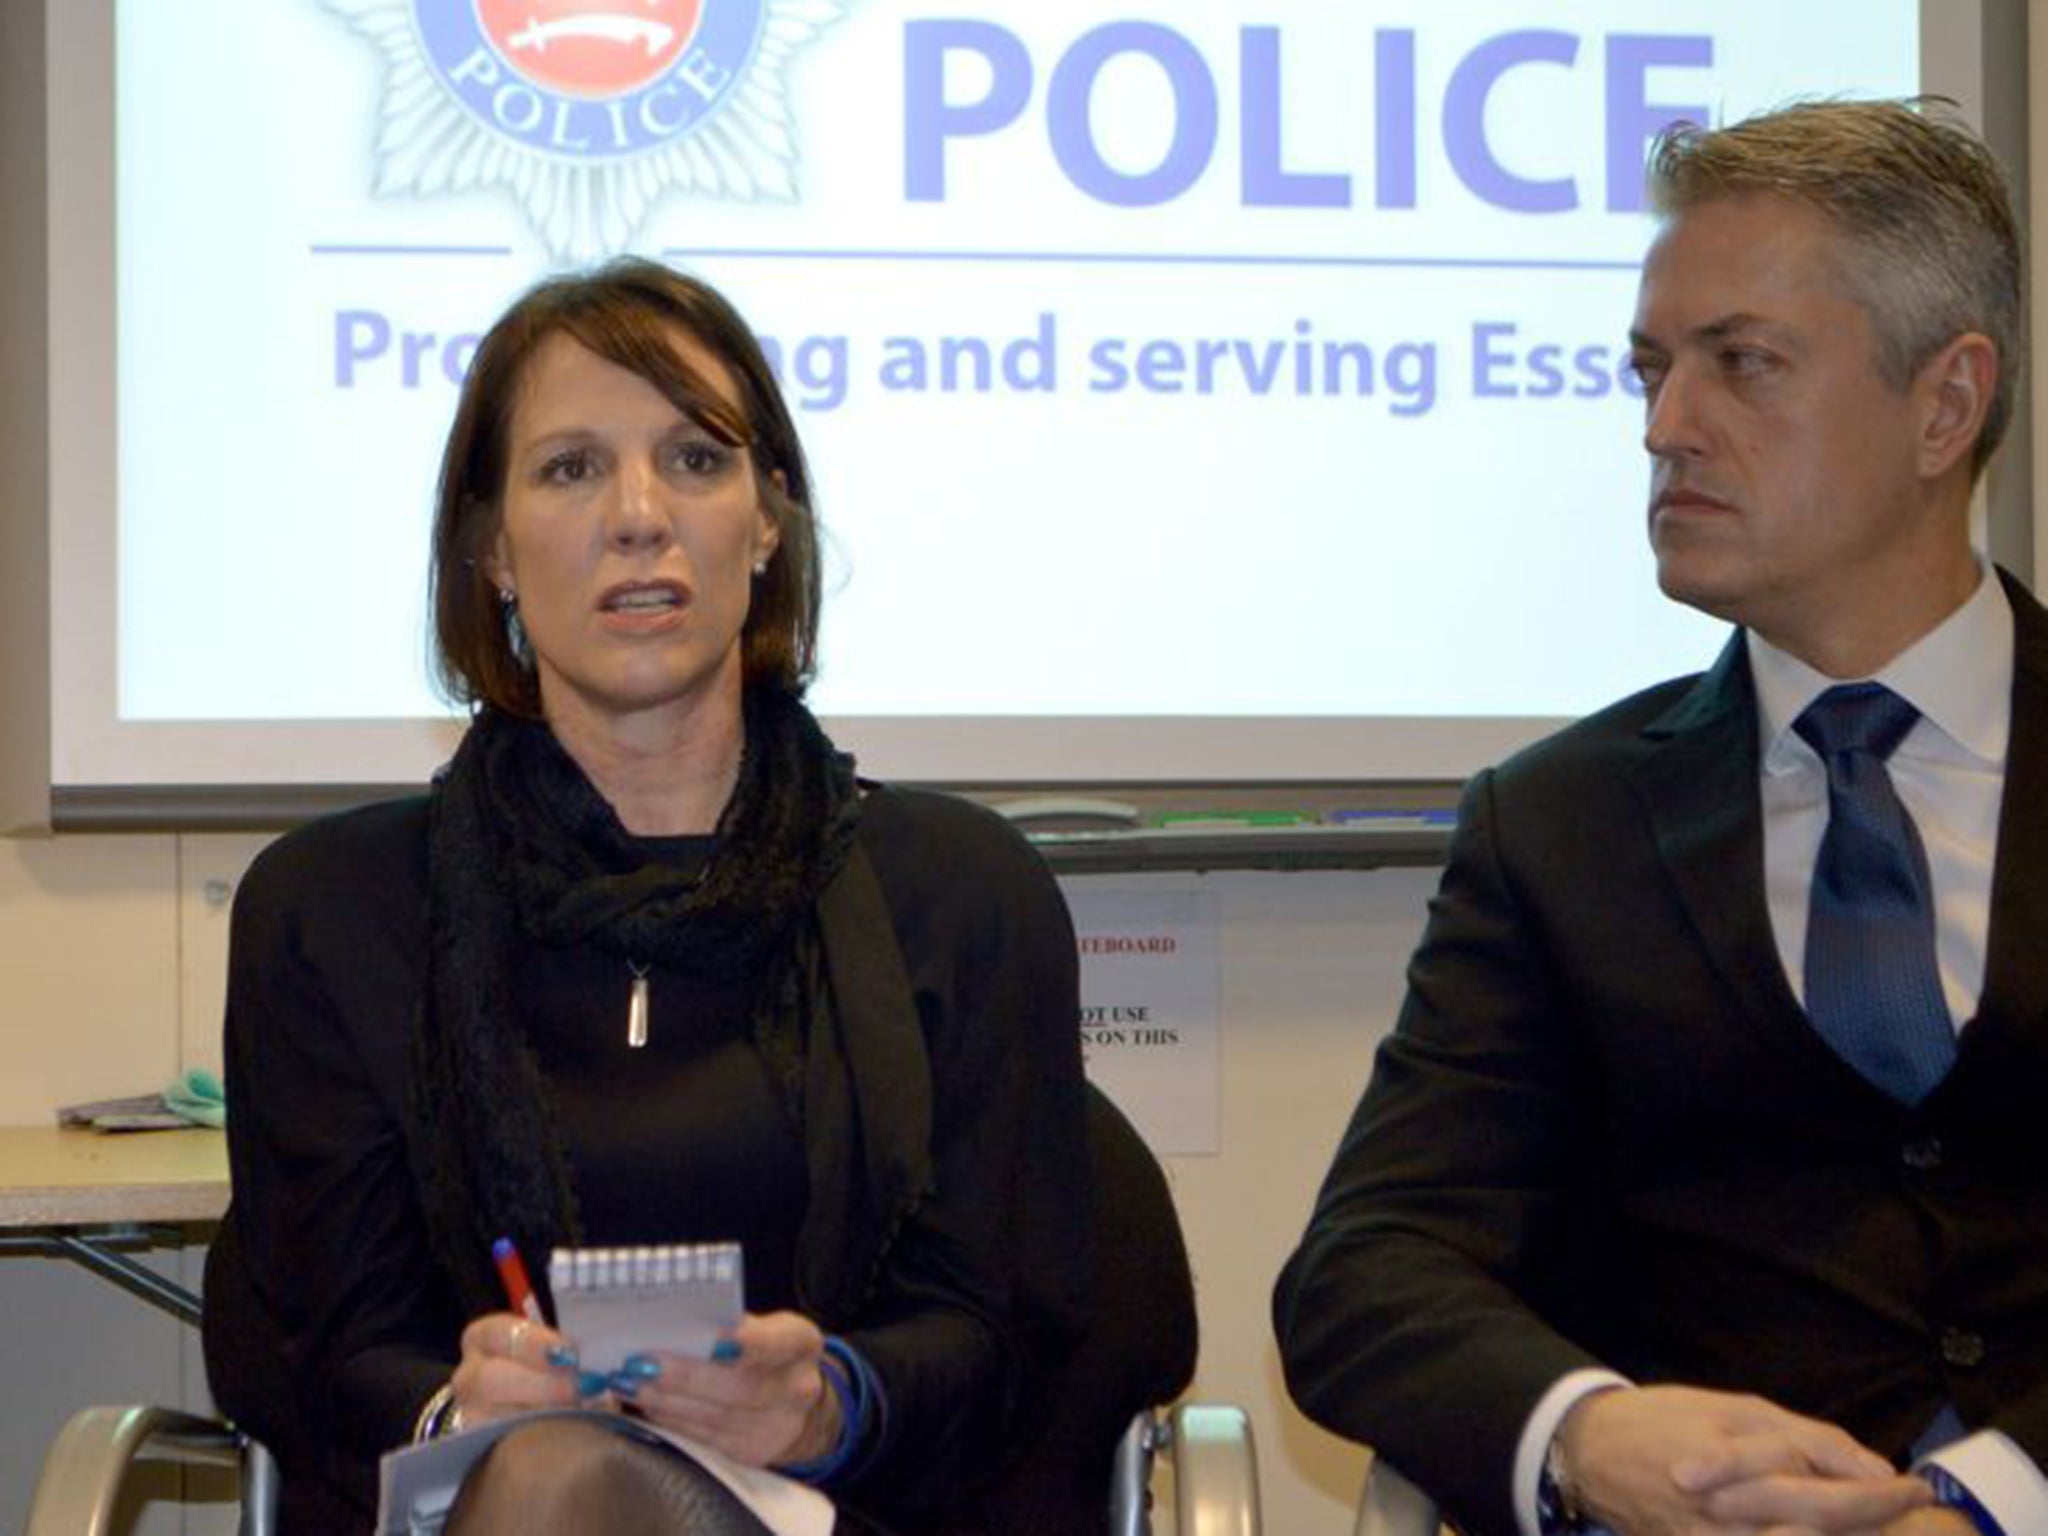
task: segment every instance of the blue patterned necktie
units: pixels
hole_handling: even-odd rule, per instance
[[[1829,780],[1829,816],[1813,876],[1805,951],[1806,1009],[1815,1027],[1836,1053],[1882,1090],[1903,1104],[1916,1105],[1943,1079],[1956,1057],[1956,1038],[1939,979],[1931,888],[1926,857],[1914,823],[1893,788],[1886,761],[1920,716],[1911,704],[1875,682],[1830,687],[1796,720],[1794,729],[1820,756]]]

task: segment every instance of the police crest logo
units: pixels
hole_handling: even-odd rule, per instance
[[[385,64],[373,186],[376,196],[436,198],[495,188],[510,194],[553,261],[579,264],[629,246],[657,204],[673,195],[748,201],[795,201],[799,155],[785,72],[798,50],[844,13],[853,0],[320,0],[382,51]]]

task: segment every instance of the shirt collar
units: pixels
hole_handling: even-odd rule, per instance
[[[2011,607],[2001,583],[1981,560],[1980,579],[1972,596],[1937,627],[1882,667],[1873,677],[1910,702],[1963,756],[1993,767],[2003,766],[2009,737],[2015,648]],[[1861,680],[1830,678],[1751,631],[1747,632],[1748,653],[1756,689],[1764,771],[1782,773],[1811,761],[1811,751],[1792,729],[1793,723],[1821,692],[1837,683]]]

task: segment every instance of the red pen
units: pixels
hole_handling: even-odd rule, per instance
[[[509,1237],[500,1237],[492,1243],[492,1256],[499,1272],[510,1308],[531,1321],[545,1325],[545,1319],[517,1248]]]

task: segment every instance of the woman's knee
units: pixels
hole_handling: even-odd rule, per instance
[[[498,1441],[467,1477],[445,1528],[450,1536],[515,1536],[522,1532],[572,1532],[582,1530],[669,1536],[766,1536],[766,1528],[715,1478],[680,1453],[648,1444],[592,1419],[545,1419],[515,1428]]]
[[[467,1474],[447,1527],[450,1533],[561,1529],[559,1515],[602,1493],[620,1437],[601,1426],[582,1421],[551,1419],[518,1426],[499,1439]]]

